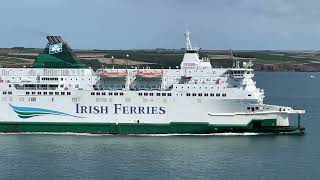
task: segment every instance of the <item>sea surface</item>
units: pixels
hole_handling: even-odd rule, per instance
[[[306,130],[306,135],[258,135],[253,133],[239,134],[225,134],[196,136],[185,135],[135,136],[91,135],[67,134],[62,135],[56,134],[0,134],[0,179],[28,179],[32,180],[43,179],[148,179],[156,180],[161,179],[272,179],[288,179],[293,180],[320,179],[320,73],[295,73],[289,72],[269,73],[261,72],[256,74],[257,87],[265,89],[266,98],[265,103],[288,105],[296,107],[302,107],[306,109],[306,114],[302,116],[302,122]]]

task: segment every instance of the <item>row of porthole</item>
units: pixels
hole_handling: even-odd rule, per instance
[[[216,93],[187,93],[186,96],[198,96],[203,97],[201,96],[210,97],[208,96],[212,97],[217,96],[215,97],[220,97],[220,96],[224,97],[228,96],[224,93],[221,94],[219,93],[214,94]]]
[[[36,92],[35,91],[31,92],[27,91],[26,94],[27,95],[71,95],[71,92],[45,92],[47,91],[43,92],[40,91]]]
[[[6,94],[11,95],[12,95],[12,91],[8,91],[7,93],[7,91],[3,91],[3,95],[8,95]]]
[[[122,96],[125,94],[122,92],[109,92],[108,95],[111,96]],[[91,92],[91,95],[99,95],[97,96],[101,95],[104,96],[108,93],[104,92]]]
[[[138,93],[139,96],[172,96],[172,93],[150,93],[144,92],[146,93]]]

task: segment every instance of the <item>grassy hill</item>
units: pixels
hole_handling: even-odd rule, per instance
[[[131,68],[136,66],[140,67],[165,68],[175,68],[180,65],[185,50],[177,50],[155,49],[153,50],[74,50],[81,62],[95,69],[100,68],[101,66],[121,68]],[[314,51],[237,51],[233,53],[234,57],[241,62],[251,59],[253,60],[255,65],[254,68],[261,71],[320,71],[320,52]],[[42,49],[22,48],[7,48],[5,49],[0,49],[0,65],[7,67],[14,67],[31,66],[34,60]],[[209,57],[211,64],[215,67],[229,67],[233,64],[231,63],[229,50],[202,50],[200,53],[200,57]],[[128,53],[129,58],[126,57]]]

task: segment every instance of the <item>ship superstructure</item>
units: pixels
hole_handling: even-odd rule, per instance
[[[142,134],[191,133],[200,134],[228,132],[267,132],[278,133],[283,132],[304,131],[300,126],[300,114],[304,114],[304,110],[295,110],[291,107],[263,104],[264,90],[257,88],[253,79],[254,75],[252,67],[252,62],[240,64],[235,62],[235,66],[228,68],[212,68],[209,59],[205,58],[200,59],[197,48],[192,48],[189,30],[185,34],[186,42],[186,50],[179,69],[162,69],[140,68],[126,69],[102,68],[95,72],[81,64],[68,45],[60,36],[47,36],[48,44],[43,53],[38,56],[32,68],[0,68],[0,93],[1,99],[0,112],[0,131],[5,132],[67,132],[90,133],[131,134]],[[290,126],[289,114],[298,114],[299,122],[297,126]]]

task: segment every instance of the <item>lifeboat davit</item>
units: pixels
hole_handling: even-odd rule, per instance
[[[137,72],[136,76],[142,78],[161,78],[163,75],[163,71],[151,71],[141,70]]]
[[[127,70],[103,70],[100,75],[104,77],[113,78],[124,78],[126,77],[128,73],[127,74]]]

